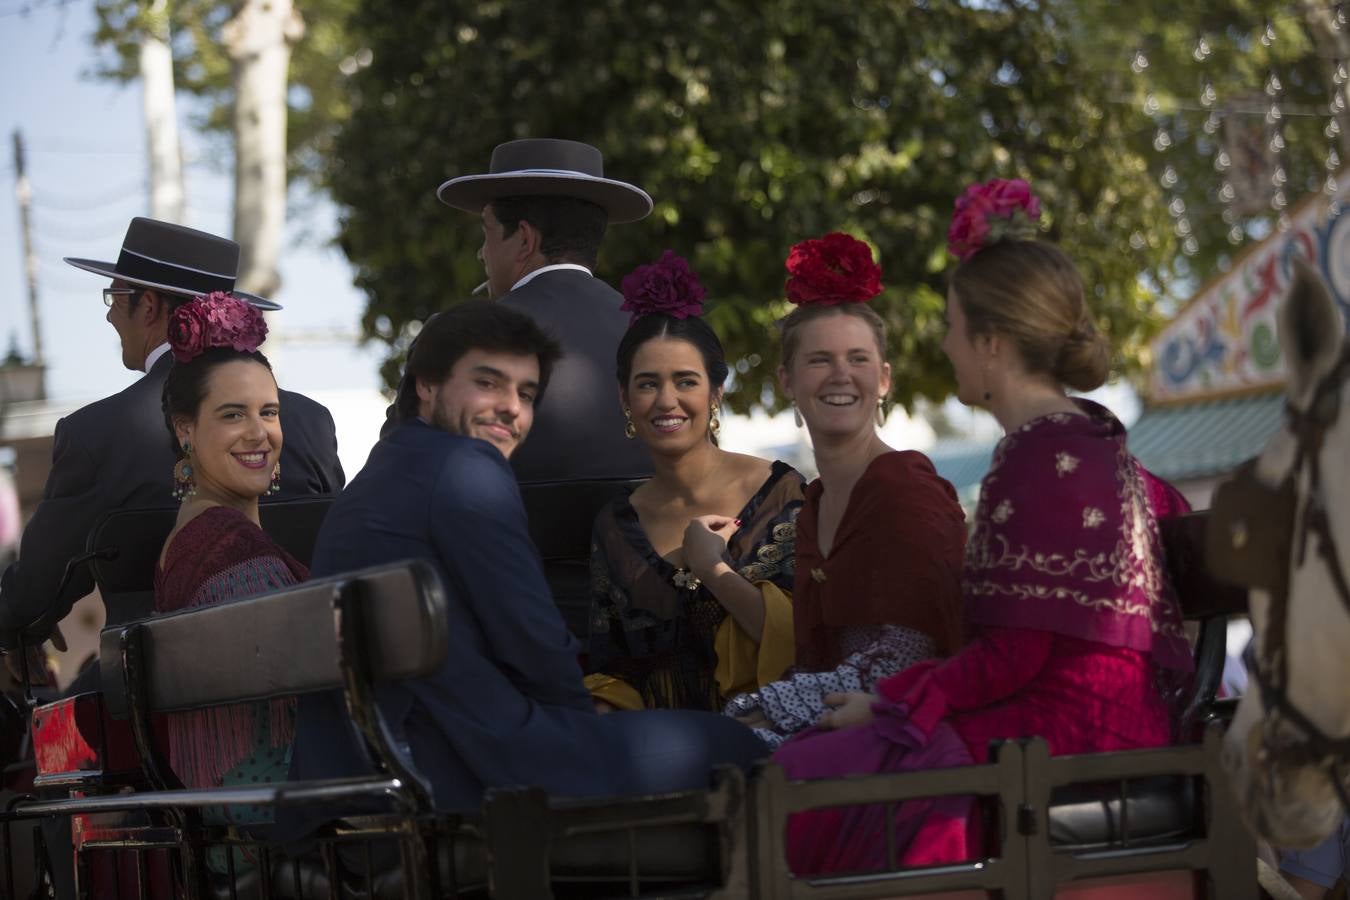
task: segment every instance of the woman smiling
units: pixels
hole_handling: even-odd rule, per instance
[[[788,260],[787,297],[799,306],[782,321],[781,387],[810,433],[820,477],[808,486],[798,525],[794,615],[796,666],[790,676],[733,699],[724,710],[752,727],[773,747],[808,727],[849,691],[860,691],[911,664],[956,650],[961,643],[960,578],[965,522],[953,490],[922,453],[891,449],[878,434],[891,381],[884,321],[865,302],[881,290],[880,273],[866,245],[846,235],[835,233],[794,246]]]
[[[308,578],[307,570],[267,536],[259,525],[258,498],[277,491],[282,438],[278,389],[268,361],[257,349],[267,334],[260,312],[229,294],[217,293],[191,301],[174,311],[169,325],[169,341],[176,360],[164,387],[163,408],[178,460],[173,470],[174,494],[182,504],[155,571],[154,596],[157,613],[210,605],[288,586]],[[294,728],[294,700],[288,699],[169,714],[169,765],[187,788],[205,788],[286,780]],[[240,806],[205,810],[207,824],[252,824],[267,819]],[[219,852],[207,862],[217,871],[225,865]]]
[[[624,306],[636,315],[617,351],[617,378],[629,437],[647,445],[654,466],[654,478],[600,512],[593,532],[591,617],[588,682],[600,708],[664,707],[718,710],[723,699],[779,677],[792,661],[791,589],[794,569],[795,516],[801,504],[803,478],[789,466],[718,448],[719,414],[728,369],[718,336],[698,316],[704,291],[683,260],[668,251],[658,264],[641,267],[623,281]]]

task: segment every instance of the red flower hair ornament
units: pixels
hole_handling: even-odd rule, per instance
[[[630,325],[642,316],[650,314],[664,314],[679,319],[700,316],[706,291],[684,258],[667,249],[656,263],[639,266],[623,279],[620,286],[624,300],[619,309],[631,312]]]
[[[168,341],[176,362],[186,363],[212,348],[228,347],[241,352],[255,352],[266,338],[268,329],[261,312],[254,306],[225,292],[217,292],[195,298],[179,307],[171,314],[168,324]]]
[[[801,241],[791,248],[785,264],[790,276],[784,285],[787,300],[797,304],[818,304],[830,306],[846,303],[866,302],[882,291],[881,269],[873,260],[870,246],[844,233],[832,232],[820,238]]]
[[[963,262],[988,245],[1003,240],[1028,240],[1034,238],[1038,230],[1041,211],[1040,202],[1026,181],[1019,179],[994,179],[970,185],[957,200],[948,234],[948,249],[951,254]]]

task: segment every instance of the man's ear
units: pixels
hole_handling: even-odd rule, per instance
[[[146,289],[141,293],[141,297],[134,314],[138,318],[146,325],[153,325],[162,320],[166,322],[173,310],[164,294],[152,289]]]
[[[516,247],[519,260],[525,260],[536,254],[542,254],[542,247],[543,237],[542,232],[527,220],[522,218],[513,237],[517,242]]]

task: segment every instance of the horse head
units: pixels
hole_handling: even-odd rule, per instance
[[[1345,793],[1337,785],[1350,765],[1350,711],[1350,595],[1344,595],[1350,568],[1350,407],[1350,350],[1343,350],[1345,328],[1335,302],[1314,267],[1295,258],[1295,277],[1279,314],[1280,341],[1287,367],[1286,421],[1251,468],[1220,489],[1214,501],[1211,564],[1220,556],[1218,575],[1237,569],[1248,590],[1254,637],[1247,661],[1252,685],[1242,699],[1225,739],[1224,760],[1248,823],[1276,847],[1307,847],[1319,843],[1339,824]],[[1224,553],[1213,553],[1215,541],[1228,543]],[[1245,504],[1248,512],[1232,512]]]

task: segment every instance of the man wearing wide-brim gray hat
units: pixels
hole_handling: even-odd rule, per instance
[[[167,342],[167,324],[172,311],[195,296],[218,291],[231,292],[265,310],[278,310],[277,303],[234,290],[240,250],[236,242],[182,226],[146,218],[133,218],[116,261],[67,258],[69,264],[112,280],[102,291],[107,319],[119,335],[124,366],[145,374],[125,390],[77,410],[57,423],[53,441],[53,461],[42,499],[23,533],[19,559],[0,575],[0,648],[13,648],[21,632],[30,647],[47,638],[76,601],[94,589],[88,566],[73,565],[69,579],[61,586],[69,561],[83,554],[90,531],[102,516],[117,509],[171,505],[175,456],[162,408],[162,392],[174,361]],[[308,397],[284,390],[279,392],[284,436],[279,497],[334,493],[346,483],[337,456],[334,421],[328,410]],[[148,611],[109,609],[109,626]]]
[[[581,142],[553,139],[526,139],[499,144],[493,151],[487,173],[456,176],[439,186],[438,197],[450,207],[481,215],[484,239],[478,253],[486,271],[489,295],[528,314],[560,340],[565,356],[553,373],[546,402],[538,409],[530,436],[510,461],[521,484],[638,478],[651,475],[651,463],[641,442],[627,439],[615,381],[616,351],[629,317],[619,310],[621,294],[592,275],[607,225],[639,221],[653,210],[650,195],[634,185],[605,175],[601,150]],[[562,586],[555,565],[548,575],[570,625],[584,635],[587,599],[583,586],[574,591]]]

